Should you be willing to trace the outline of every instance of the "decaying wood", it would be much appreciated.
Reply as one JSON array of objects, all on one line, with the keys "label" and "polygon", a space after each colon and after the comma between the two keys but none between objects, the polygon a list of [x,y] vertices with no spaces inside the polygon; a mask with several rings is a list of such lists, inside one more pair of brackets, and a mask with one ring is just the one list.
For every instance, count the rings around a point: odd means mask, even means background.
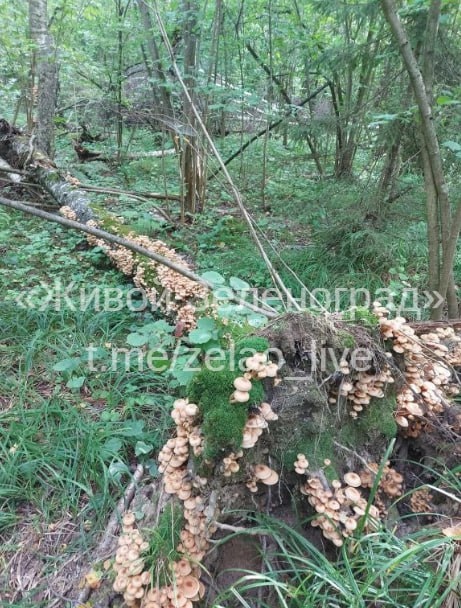
[{"label": "decaying wood", "polygon": [[11,127],[7,121],[0,119],[0,156],[15,169],[27,170],[30,177],[47,191],[57,202],[59,206],[68,206],[75,212],[78,219],[83,222],[92,219],[94,215],[89,205],[89,201],[85,192],[76,188],[66,181],[53,162],[45,155],[34,148],[33,138],[28,138],[16,129]]},{"label": "decaying wood", "polygon": [[[210,290],[213,290],[213,285],[188,269],[175,263],[168,259],[129,240],[107,232],[100,229],[91,227],[79,222],[68,219],[58,215],[49,213],[18,201],[14,201],[0,196],[0,205],[14,209],[32,215],[48,221],[52,221],[68,228],[75,229],[138,253],[167,267]],[[279,314],[266,308],[260,308],[244,300],[240,299],[237,295],[233,296],[229,293],[229,300],[233,301],[262,315],[273,318]]]},{"label": "decaying wood", "polygon": [[[142,479],[144,472],[143,464],[139,464],[134,473],[132,479],[111,515],[109,519],[103,536],[100,542],[94,551],[94,554],[99,561],[108,557],[107,553],[111,550],[113,541],[119,527],[121,518],[123,514],[129,507],[135,495],[137,487]],[[91,593],[91,588],[87,583],[80,593],[77,599],[77,605],[85,603],[88,599]]]},{"label": "decaying wood", "polygon": [[9,163],[8,163],[0,157],[0,172],[4,173],[9,180],[14,183],[20,183],[22,179],[21,175],[14,170]]},{"label": "decaying wood", "polygon": [[428,333],[433,331],[438,328],[444,328],[451,327],[455,330],[461,330],[461,319],[459,320],[454,320],[432,321],[423,321],[409,322],[408,324],[414,329],[417,334]]}]

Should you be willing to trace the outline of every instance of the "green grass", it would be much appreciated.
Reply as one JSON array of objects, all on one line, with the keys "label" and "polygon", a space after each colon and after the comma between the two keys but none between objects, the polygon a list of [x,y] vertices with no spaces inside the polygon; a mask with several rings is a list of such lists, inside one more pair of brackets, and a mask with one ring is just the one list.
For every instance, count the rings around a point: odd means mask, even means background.
[{"label": "green grass", "polygon": [[254,605],[254,592],[260,592],[259,608],[368,608],[375,606],[387,606],[397,608],[441,608],[450,593],[460,583],[449,570],[456,551],[456,543],[436,532],[398,537],[385,528],[347,541],[341,549],[336,560],[332,562],[308,540],[302,532],[277,520],[264,517],[256,520],[257,530],[262,534],[269,535],[276,547],[272,554],[264,554],[264,572],[242,572],[242,577],[238,583],[223,593],[214,604],[214,608],[220,608],[231,605],[247,608]]},{"label": "green grass", "polygon": [[[91,521],[91,535],[102,527],[130,476],[132,462],[142,460],[155,473],[152,457],[162,444],[170,424],[170,378],[147,369],[141,372],[134,357],[126,365],[123,355],[112,366],[112,347],[127,347],[126,337],[144,321],[145,316],[122,307],[119,311],[104,310],[103,302],[81,307],[82,296],[79,289],[84,289],[84,303],[94,287],[127,289],[124,277],[113,271],[108,271],[97,255],[81,246],[82,238],[52,225],[41,224],[17,214],[1,211],[0,224],[7,252],[0,266],[0,288],[4,297],[0,309],[0,530],[28,520],[29,513],[38,513],[45,522],[55,521],[64,513],[69,513],[80,522]],[[88,349],[91,345],[97,350],[92,369],[89,365]],[[53,298],[49,301],[44,284],[52,286]],[[59,299],[57,292],[61,287],[68,297]],[[74,288],[64,291],[72,282]]]}]

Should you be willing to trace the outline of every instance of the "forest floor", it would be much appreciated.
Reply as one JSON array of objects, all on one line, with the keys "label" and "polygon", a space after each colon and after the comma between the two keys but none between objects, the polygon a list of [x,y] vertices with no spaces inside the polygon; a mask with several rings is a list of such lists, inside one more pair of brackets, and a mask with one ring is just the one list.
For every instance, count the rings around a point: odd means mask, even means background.
[{"label": "forest floor", "polygon": [[[0,208],[0,289],[2,294],[0,344],[0,496],[2,509],[0,515],[0,604],[17,608],[70,607],[69,591],[85,581],[95,543],[100,536],[137,463],[141,462],[152,481],[158,476],[155,457],[171,426],[169,411],[174,396],[183,379],[168,372],[139,371],[136,361],[109,363],[110,350],[131,348],[133,335],[155,321],[171,347],[172,328],[156,313],[134,311],[125,306],[117,310],[94,309],[94,302],[82,310],[82,297],[86,303],[94,289],[131,288],[129,281],[113,269],[101,251],[89,248],[82,236]],[[240,165],[239,180],[248,206],[277,261],[286,284],[296,292],[300,285],[283,264],[287,264],[310,289],[365,288],[371,292],[390,286],[398,298],[407,284],[416,287],[424,284],[425,250],[421,184],[411,176],[405,179],[413,188],[379,218],[365,182],[359,180],[346,186],[331,180],[320,182],[287,161],[291,157],[278,141],[273,142],[266,176],[250,171],[251,162]],[[93,201],[121,217],[139,233],[158,236],[194,262],[200,273],[212,269],[227,277],[237,277],[261,289],[270,286],[268,272],[249,237],[248,229],[234,209],[226,185],[219,178],[212,183],[205,213],[185,226],[161,220],[149,202],[135,202],[127,196],[95,195]],[[68,145],[62,144],[58,163],[86,184],[140,191],[160,191],[166,180],[170,192],[176,192],[176,168],[172,159],[142,159],[117,167],[98,162],[77,166]],[[459,467],[446,480],[451,492],[459,492]],[[89,371],[89,345],[96,350],[96,370]],[[177,203],[158,204],[176,219]],[[147,146],[145,133],[137,143],[140,149]],[[347,307],[349,302],[331,302],[332,307]],[[29,201],[34,193],[26,191],[24,198]],[[152,183],[152,175],[162,175]]]}]

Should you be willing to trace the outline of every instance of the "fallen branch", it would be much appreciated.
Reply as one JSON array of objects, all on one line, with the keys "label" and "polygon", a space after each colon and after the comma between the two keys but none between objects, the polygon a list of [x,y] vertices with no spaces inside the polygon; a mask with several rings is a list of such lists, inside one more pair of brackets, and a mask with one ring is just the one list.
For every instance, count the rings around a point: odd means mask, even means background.
[{"label": "fallen branch", "polygon": [[105,193],[117,195],[126,195],[134,198],[166,200],[177,201],[181,200],[179,195],[158,193],[140,192],[128,191],[110,188],[103,188],[101,187],[84,185],[80,183],[78,188],[91,192]]},{"label": "fallen branch", "polygon": [[[137,486],[141,480],[144,473],[144,468],[142,464],[139,464],[134,472],[133,477],[124,494],[117,504],[109,519],[106,529],[102,538],[95,551],[100,561],[108,556],[104,555],[110,550],[114,537],[117,532],[122,514],[127,510],[135,495]],[[77,605],[85,603],[88,599],[92,589],[87,583],[80,593],[76,601]]]},{"label": "fallen branch", "polygon": [[408,325],[414,329],[417,334],[428,333],[438,328],[442,328],[451,327],[455,330],[461,330],[461,320],[445,320],[443,321],[422,321],[408,322]]},{"label": "fallen branch", "polygon": [[[71,229],[75,229],[120,246],[153,260],[158,263],[163,265],[212,291],[213,285],[188,269],[175,263],[168,259],[143,247],[142,247],[131,241],[100,229],[91,227],[76,221],[68,219],[58,215],[49,213],[18,201],[14,201],[0,196],[0,205],[14,209],[40,218],[45,220],[54,222]],[[236,296],[229,296],[229,300],[233,301],[259,314],[272,318],[278,316],[278,313],[268,309],[260,308]]]},{"label": "fallen branch", "polygon": [[[222,163],[226,166],[230,163],[243,152],[254,142],[258,139],[282,124],[282,123],[293,115],[296,109],[301,108],[314,98],[321,92],[331,84],[328,82],[315,90],[312,94],[295,106],[293,106],[279,119],[265,127],[248,140],[235,152]],[[210,180],[217,176],[224,168],[220,166],[207,178]]]}]

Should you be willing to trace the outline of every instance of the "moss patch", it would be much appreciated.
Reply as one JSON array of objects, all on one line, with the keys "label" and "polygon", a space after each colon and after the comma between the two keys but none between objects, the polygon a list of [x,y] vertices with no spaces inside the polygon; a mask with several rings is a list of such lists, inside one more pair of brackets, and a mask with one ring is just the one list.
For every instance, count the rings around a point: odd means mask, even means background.
[{"label": "moss patch", "polygon": [[360,414],[357,419],[351,419],[346,420],[339,430],[338,437],[339,442],[347,447],[354,448],[358,445],[363,444],[365,437],[368,443],[384,438],[389,440],[396,436],[398,428],[394,418],[395,404],[395,396],[393,393],[382,399],[372,399],[369,405]]},{"label": "moss patch", "polygon": [[230,398],[234,390],[233,382],[241,373],[228,370],[217,372],[207,369],[202,369],[194,378],[189,387],[188,396],[191,401],[199,405],[202,418],[202,430],[205,439],[203,457],[207,459],[213,459],[225,453],[239,449],[242,442],[244,428],[248,413],[248,406],[259,404],[263,400],[264,390],[261,381],[254,381],[250,394],[250,400],[246,403],[230,403]]},{"label": "moss patch", "polygon": [[[311,434],[301,437],[297,437],[295,442],[291,444],[290,449],[287,450],[284,456],[284,464],[292,470],[298,453],[304,453],[309,462],[309,469],[314,471],[324,467],[326,475],[329,472],[335,478],[336,472],[335,470],[333,436],[332,432],[326,432],[315,435]],[[332,464],[325,468],[324,460],[329,459]]]}]

